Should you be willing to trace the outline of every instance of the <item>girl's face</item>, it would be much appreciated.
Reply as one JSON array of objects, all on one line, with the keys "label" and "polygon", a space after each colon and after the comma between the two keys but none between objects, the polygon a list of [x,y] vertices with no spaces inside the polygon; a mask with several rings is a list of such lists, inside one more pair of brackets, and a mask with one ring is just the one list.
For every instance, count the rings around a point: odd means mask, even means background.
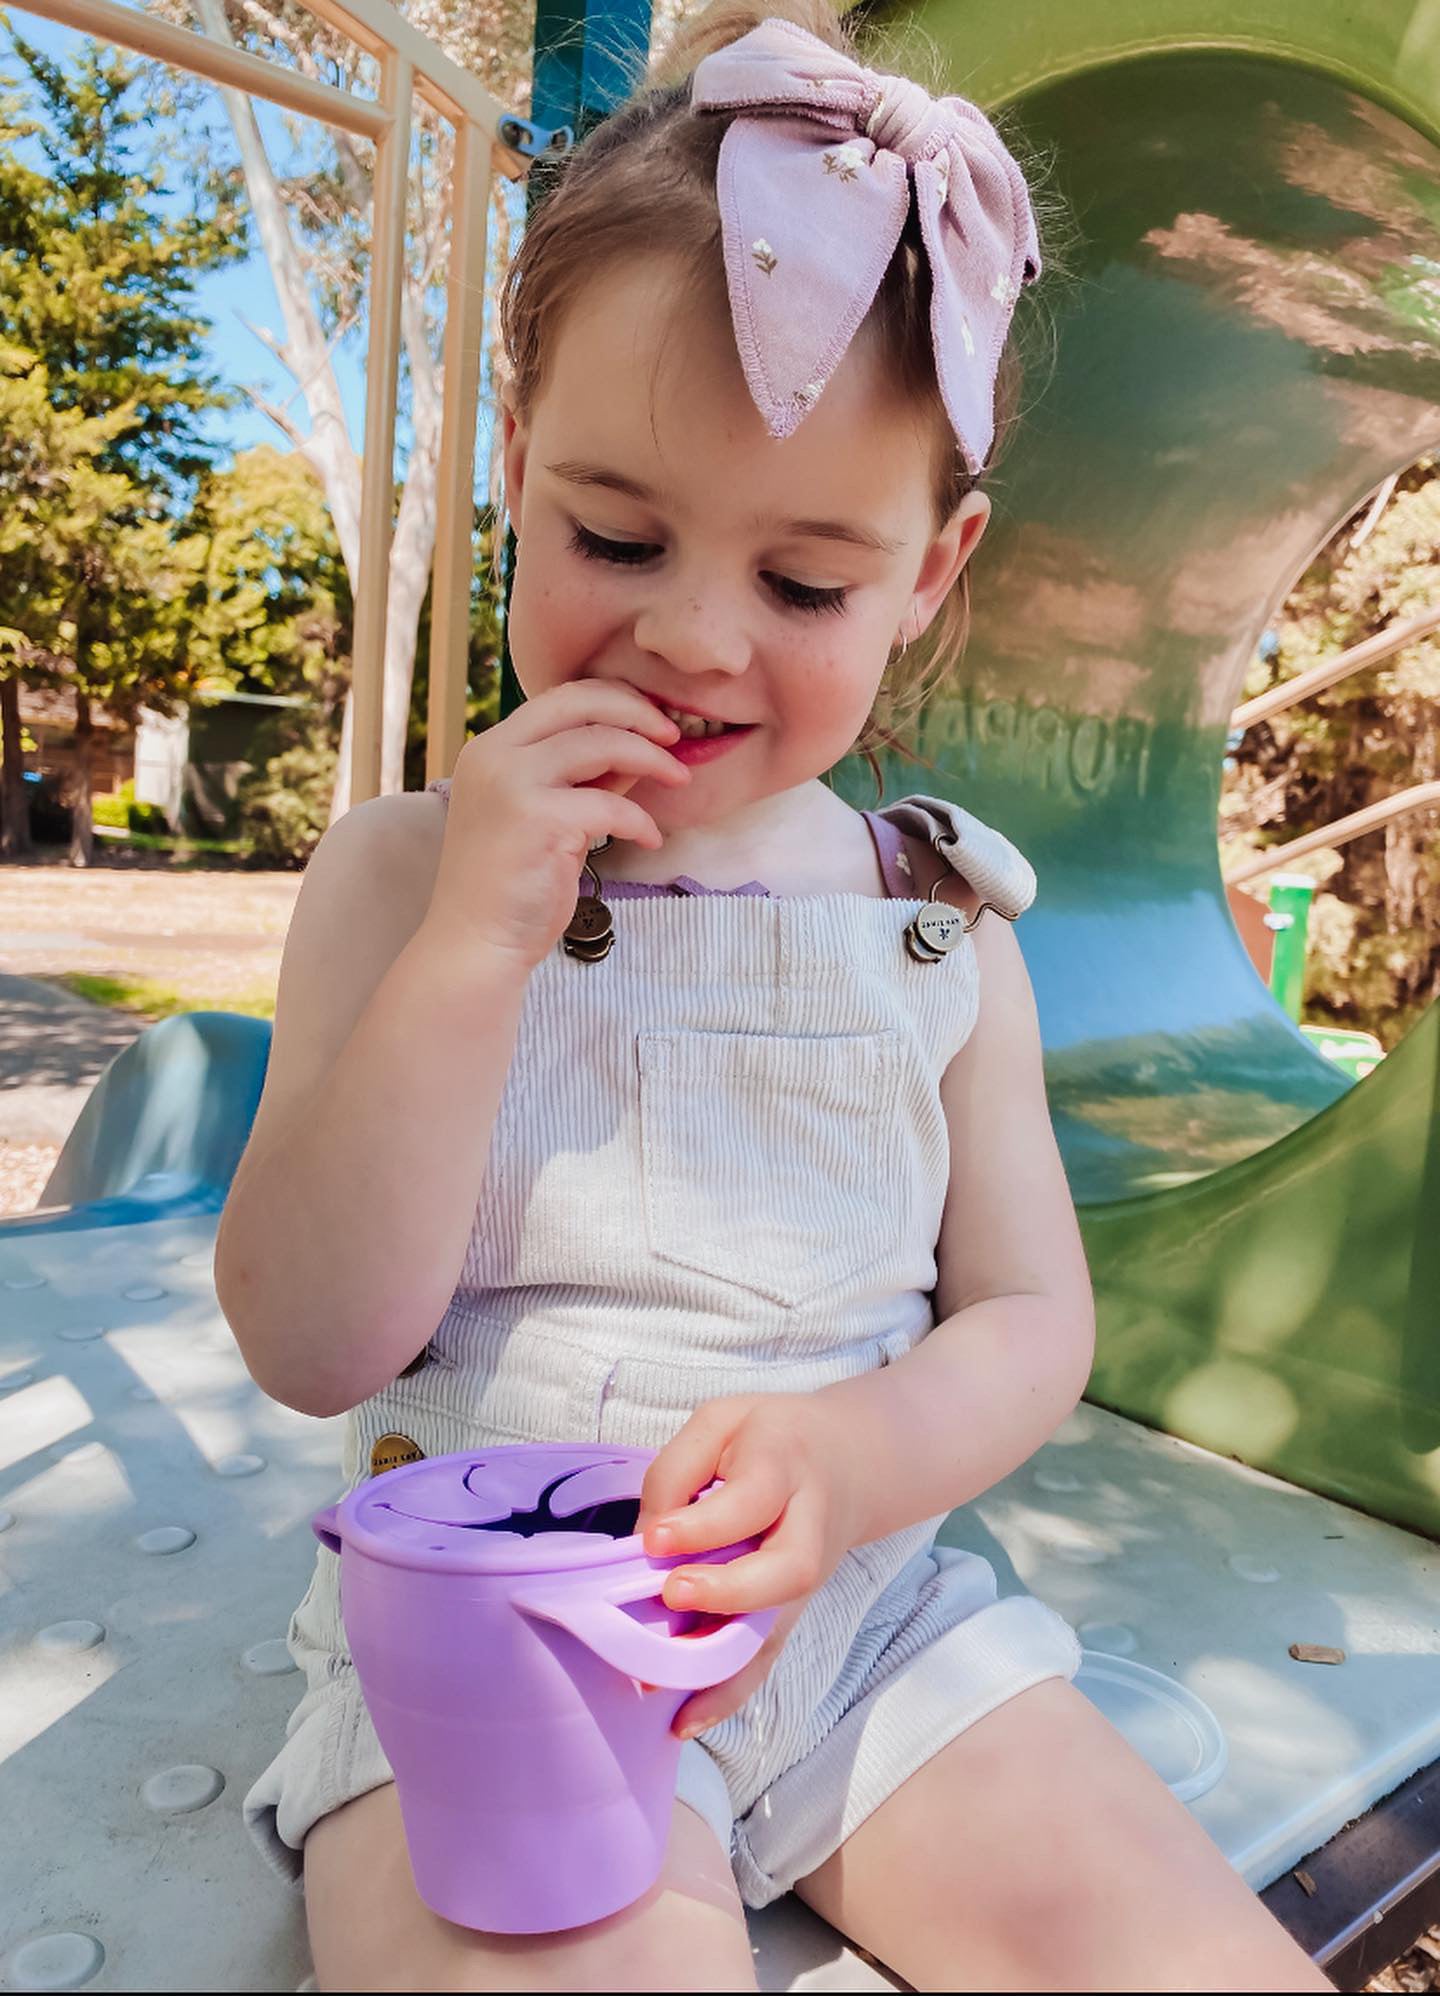
[{"label": "girl's face", "polygon": [[891,646],[926,629],[986,526],[989,500],[973,493],[937,534],[932,514],[932,433],[889,388],[871,342],[858,337],[800,427],[784,442],[769,437],[743,378],[728,317],[679,298],[673,267],[633,263],[588,283],[563,318],[540,393],[525,422],[504,414],[505,489],[518,544],[509,626],[514,667],[528,697],[572,679],[625,680],[657,701],[749,728],[715,758],[697,763],[682,791],[645,778],[631,792],[664,831],[709,822],[824,773],[851,749],[868,716]]}]

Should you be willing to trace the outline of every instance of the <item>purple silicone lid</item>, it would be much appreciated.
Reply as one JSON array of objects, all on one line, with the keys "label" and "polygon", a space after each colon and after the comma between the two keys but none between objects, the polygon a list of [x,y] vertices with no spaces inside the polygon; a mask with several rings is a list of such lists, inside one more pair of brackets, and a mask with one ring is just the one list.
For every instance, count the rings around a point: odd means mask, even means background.
[{"label": "purple silicone lid", "polygon": [[490,1574],[570,1571],[644,1557],[641,1539],[623,1528],[638,1497],[653,1451],[564,1444],[536,1444],[457,1452],[397,1467],[357,1487],[334,1509],[334,1535],[375,1560],[407,1568]]}]

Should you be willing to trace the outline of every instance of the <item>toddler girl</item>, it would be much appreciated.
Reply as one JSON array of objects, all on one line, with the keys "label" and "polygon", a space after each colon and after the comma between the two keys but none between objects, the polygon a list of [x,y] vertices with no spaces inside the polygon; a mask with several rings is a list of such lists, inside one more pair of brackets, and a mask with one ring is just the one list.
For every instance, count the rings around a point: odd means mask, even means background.
[{"label": "toddler girl", "polygon": [[407,1457],[533,1439],[657,1448],[639,1523],[656,1556],[762,1538],[747,1558],[674,1570],[665,1600],[721,1614],[779,1605],[775,1630],[751,1668],[681,1707],[682,1770],[663,1877],[641,1902],[562,1936],[488,1937],[443,1922],[414,1893],[392,1784],[343,1642],[335,1557],[323,1550],[290,1635],[309,1687],[246,1815],[276,1861],[303,1878],[322,1989],[753,1989],[744,1913],[791,1889],[919,1988],[1328,1988],[1161,1783],[1071,1684],[1081,1650],[1062,1618],[1025,1593],[1001,1600],[985,1560],[932,1542],[946,1515],[1025,1461],[1075,1406],[1092,1358],[1092,1309],[1081,1246],[1046,1110],[1034,1006],[1011,927],[1035,887],[1024,857],[956,804],[924,793],[858,813],[820,779],[857,744],[870,750],[954,655],[960,578],[985,526],[997,376],[1018,295],[1042,268],[1035,218],[1019,166],[974,105],[862,66],[823,0],[783,0],[789,20],[726,0],[702,13],[664,76],[576,151],[526,235],[505,298],[504,484],[519,543],[509,635],[527,703],[463,749],[451,782],[361,805],[329,831],[308,871],[286,947],[266,1092],[219,1231],[218,1290],[254,1375],[274,1397],[316,1415],[347,1411],[346,1485]]}]

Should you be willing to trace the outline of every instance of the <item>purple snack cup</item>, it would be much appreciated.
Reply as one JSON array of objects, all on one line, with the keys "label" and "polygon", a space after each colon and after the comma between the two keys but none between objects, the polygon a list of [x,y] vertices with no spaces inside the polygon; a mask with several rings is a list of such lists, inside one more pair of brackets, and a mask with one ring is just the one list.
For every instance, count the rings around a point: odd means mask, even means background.
[{"label": "purple snack cup", "polygon": [[600,1919],[640,1898],[659,1875],[669,1834],[680,1746],[669,1727],[686,1694],[732,1677],[754,1657],[774,1620],[774,1610],[724,1619],[667,1609],[659,1592],[674,1565],[733,1559],[759,1542],[750,1540],[703,1554],[652,1560],[632,1531],[650,1450],[538,1443],[458,1452],[391,1469],[314,1516],[316,1537],[339,1557],[342,1618],[368,1711],[393,1772],[417,1891],[434,1912],[459,1925],[500,1934],[559,1931]]}]

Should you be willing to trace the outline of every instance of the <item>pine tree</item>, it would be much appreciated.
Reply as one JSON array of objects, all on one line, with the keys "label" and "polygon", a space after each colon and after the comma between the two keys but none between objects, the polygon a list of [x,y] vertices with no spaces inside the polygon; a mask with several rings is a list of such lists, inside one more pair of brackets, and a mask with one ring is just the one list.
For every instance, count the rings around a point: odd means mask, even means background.
[{"label": "pine tree", "polygon": [[[0,723],[6,739],[2,850],[16,853],[27,843],[18,759],[18,680],[39,664],[72,684],[76,696],[78,789],[72,859],[90,858],[89,765],[91,702],[167,704],[184,680],[186,662],[178,607],[195,596],[184,519],[211,454],[204,430],[205,413],[229,400],[204,365],[205,322],[193,299],[197,276],[244,251],[232,214],[173,199],[161,164],[159,118],[132,95],[141,67],[112,49],[87,41],[69,64],[55,61],[11,30],[11,45],[29,82],[25,104],[11,79],[0,79],[0,347],[6,361],[9,488],[48,512],[49,534],[0,556],[0,622],[13,636],[0,658]],[[88,520],[84,539],[67,543],[56,478],[69,482],[72,518]],[[93,501],[103,491],[110,503],[97,516]],[[43,160],[44,171],[25,163],[26,150]]]}]

